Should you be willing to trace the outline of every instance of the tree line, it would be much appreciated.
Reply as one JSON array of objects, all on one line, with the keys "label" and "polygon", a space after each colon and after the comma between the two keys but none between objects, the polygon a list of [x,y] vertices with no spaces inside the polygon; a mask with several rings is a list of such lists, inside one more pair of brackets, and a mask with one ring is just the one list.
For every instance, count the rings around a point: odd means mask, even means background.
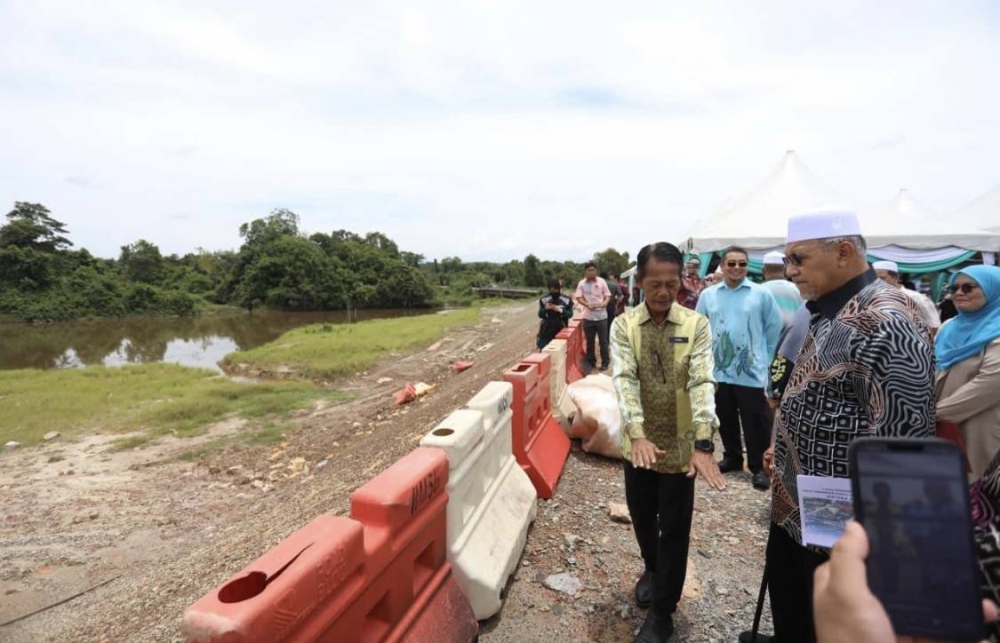
[{"label": "tree line", "polygon": [[[238,250],[163,255],[155,243],[142,239],[122,247],[118,258],[95,258],[85,248],[74,249],[65,224],[55,219],[45,205],[17,201],[0,230],[0,318],[10,321],[45,321],[133,315],[193,315],[215,306],[234,306],[249,310],[257,308],[292,311],[373,308],[412,308],[467,302],[473,297],[472,288],[494,285],[544,287],[549,278],[558,278],[573,286],[582,274],[582,263],[540,260],[533,255],[504,263],[462,261],[458,256],[427,261],[423,255],[401,250],[393,240],[378,231],[361,235],[345,230],[307,235],[300,230],[298,214],[284,208],[239,226],[242,243]],[[629,266],[629,255],[610,248],[593,256],[600,269],[619,273]]]}]

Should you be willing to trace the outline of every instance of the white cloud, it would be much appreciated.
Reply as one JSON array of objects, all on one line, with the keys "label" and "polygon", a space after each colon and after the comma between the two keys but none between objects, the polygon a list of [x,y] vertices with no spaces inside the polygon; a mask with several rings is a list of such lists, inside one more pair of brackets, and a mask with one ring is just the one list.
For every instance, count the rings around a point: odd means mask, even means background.
[{"label": "white cloud", "polygon": [[796,2],[710,3],[675,8],[651,1],[619,8],[597,3],[458,2],[398,3],[214,3],[211,11],[194,2],[40,2],[6,7],[0,71],[0,202],[39,200],[69,224],[73,241],[103,256],[143,236],[170,252],[238,246],[237,225],[280,206],[296,210],[308,230],[383,230],[405,247],[430,257],[521,258],[530,252],[549,258],[581,258],[610,245],[632,251],[653,238],[679,241],[692,222],[754,186],[790,147],[830,183],[860,203],[884,201],[905,185],[940,210],[955,206],[996,184],[1000,90],[994,80],[1000,59],[998,18],[988,3],[850,3],[808,8]]}]

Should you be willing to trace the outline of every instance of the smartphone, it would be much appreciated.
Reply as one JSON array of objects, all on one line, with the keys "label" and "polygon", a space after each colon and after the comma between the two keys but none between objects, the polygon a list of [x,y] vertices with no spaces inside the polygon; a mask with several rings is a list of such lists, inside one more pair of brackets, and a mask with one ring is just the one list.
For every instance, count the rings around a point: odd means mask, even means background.
[{"label": "smartphone", "polygon": [[865,527],[870,543],[870,551],[866,562],[869,586],[886,609],[897,635],[979,642],[985,634],[964,456],[953,442],[935,439],[918,440],[883,438],[861,438],[852,443],[849,452],[855,518]]}]

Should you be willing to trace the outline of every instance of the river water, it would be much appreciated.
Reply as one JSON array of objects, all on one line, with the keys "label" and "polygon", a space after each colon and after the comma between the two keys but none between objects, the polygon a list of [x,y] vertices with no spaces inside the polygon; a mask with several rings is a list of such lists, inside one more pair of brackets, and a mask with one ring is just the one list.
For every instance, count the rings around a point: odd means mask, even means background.
[{"label": "river water", "polygon": [[17,324],[0,324],[0,370],[32,368],[38,369],[77,368],[93,365],[117,365],[164,362],[221,371],[216,363],[227,354],[239,350],[247,350],[274,340],[282,334],[297,327],[316,323],[339,324],[372,319],[427,314],[428,310],[363,310],[349,314],[345,311],[299,313],[289,312],[260,312],[211,315],[189,318],[133,318],[37,325]]}]

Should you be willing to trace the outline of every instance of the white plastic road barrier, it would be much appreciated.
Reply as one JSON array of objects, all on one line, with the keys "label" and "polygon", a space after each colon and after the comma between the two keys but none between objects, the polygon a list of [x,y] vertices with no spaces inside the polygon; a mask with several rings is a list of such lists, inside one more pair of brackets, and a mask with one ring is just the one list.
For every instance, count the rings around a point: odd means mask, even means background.
[{"label": "white plastic road barrier", "polygon": [[470,601],[476,618],[482,620],[496,614],[502,607],[502,593],[509,577],[515,570],[526,542],[528,528],[536,514],[536,491],[530,480],[513,456],[511,444],[512,386],[505,382],[490,382],[467,404],[468,408],[454,412],[421,440],[420,445],[444,449],[449,461],[447,527],[448,557],[457,581]]},{"label": "white plastic road barrier", "polygon": [[559,423],[567,434],[571,433],[572,416],[576,408],[566,394],[567,387],[566,372],[566,365],[567,343],[564,339],[554,339],[542,349],[544,353],[549,354],[551,366],[550,379],[552,415]]},{"label": "white plastic road barrier", "polygon": [[567,386],[566,375],[566,353],[567,351],[566,340],[558,339],[554,339],[541,350],[550,355],[550,373],[551,399],[554,403],[561,398]]}]

